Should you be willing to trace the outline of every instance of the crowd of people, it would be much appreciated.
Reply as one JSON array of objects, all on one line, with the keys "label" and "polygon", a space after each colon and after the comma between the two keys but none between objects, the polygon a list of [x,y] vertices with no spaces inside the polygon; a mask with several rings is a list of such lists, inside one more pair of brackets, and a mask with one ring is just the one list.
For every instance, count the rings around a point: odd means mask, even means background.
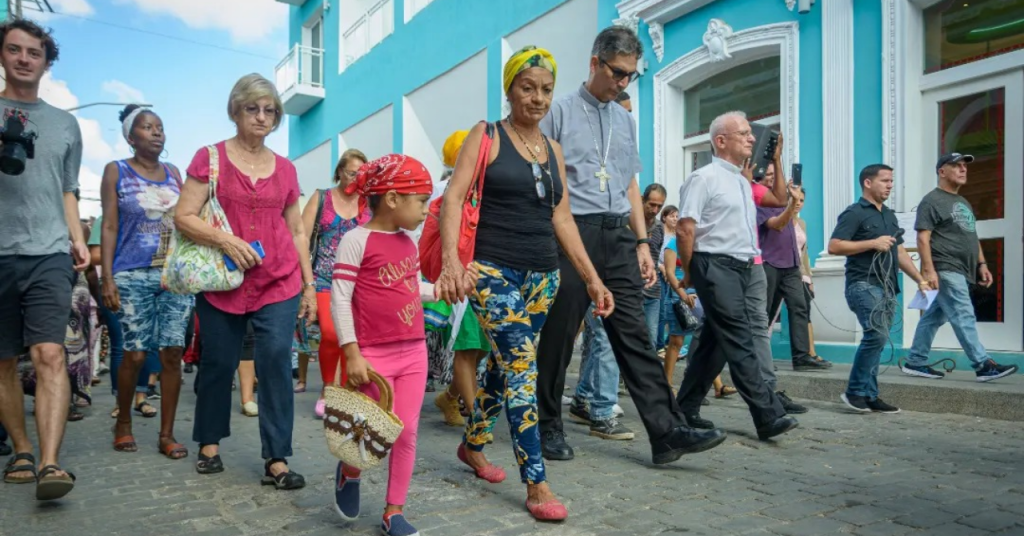
[{"label": "crowd of people", "polygon": [[[815,354],[808,307],[814,295],[802,209],[805,191],[782,176],[782,137],[763,177],[753,175],[751,126],[741,111],[722,114],[709,125],[714,160],[685,180],[675,206],[663,185],[639,188],[640,156],[626,86],[635,79],[644,48],[633,31],[607,27],[594,40],[588,80],[562,98],[552,99],[559,69],[551,52],[530,45],[512,54],[503,71],[508,117],[451,134],[442,152],[446,170],[437,187],[422,163],[409,155],[389,154],[373,160],[354,148],[342,153],[329,188],[313,191],[303,208],[295,166],[264,144],[282,120],[282,102],[273,84],[256,73],[240,78],[228,97],[227,114],[236,127],[235,137],[198,149],[184,173],[161,157],[166,138],[161,119],[153,109],[130,105],[119,116],[133,156],[107,164],[101,185],[102,217],[90,228],[80,223],[77,189],[82,142],[75,118],[39,99],[39,80],[59,56],[53,36],[30,21],[14,20],[0,27],[0,59],[7,77],[0,104],[38,129],[37,151],[19,176],[0,173],[0,378],[0,447],[9,432],[14,454],[4,470],[5,483],[35,483],[38,500],[58,499],[73,490],[75,477],[59,463],[60,444],[73,406],[90,403],[98,335],[105,331],[112,390],[117,396],[111,446],[119,452],[137,452],[131,414],[161,418],[157,449],[172,460],[190,457],[173,432],[184,370],[195,371],[195,471],[205,475],[227,470],[219,442],[231,435],[232,391],[240,384],[242,413],[259,418],[263,483],[282,491],[303,488],[306,479],[290,466],[296,393],[306,391],[308,363],[317,360],[323,385],[340,384],[380,397],[369,371],[382,376],[394,389],[394,411],[405,425],[390,454],[382,532],[392,536],[419,534],[403,513],[415,467],[417,433],[425,392],[446,383],[434,401],[446,423],[465,430],[452,455],[492,485],[508,475],[484,455],[501,410],[505,411],[528,512],[540,521],[561,521],[569,515],[549,483],[545,462],[574,459],[562,419],[563,406],[597,438],[628,441],[636,436],[620,419],[619,394],[629,392],[650,442],[652,463],[660,465],[719,446],[727,435],[699,413],[711,392],[718,399],[739,392],[749,408],[759,439],[768,440],[799,426],[793,415],[808,411],[779,389],[770,343],[770,327],[786,303],[794,371],[827,370],[832,364]],[[882,204],[893,184],[889,167],[871,166],[860,175],[865,197],[842,215],[828,249],[849,257],[847,298],[865,330],[843,401],[856,411],[899,411],[879,399],[874,374],[892,315],[897,266],[940,296],[920,326],[905,373],[932,378],[942,376],[924,362],[936,328],[949,319],[984,382],[1017,371],[991,361],[978,341],[965,284],[992,281],[976,243],[967,255],[949,244],[978,236],[962,224],[966,201],[957,195],[972,157],[953,153],[938,163],[939,188],[930,195],[916,227],[932,239],[920,274],[905,254],[892,212]],[[219,251],[245,275],[238,288],[187,295],[167,291],[165,265],[174,233]],[[416,239],[432,201],[440,204],[441,269],[434,282],[423,278]],[[347,520],[359,516],[361,471],[340,461],[335,468],[337,512]],[[468,198],[479,204],[472,257],[459,246],[467,227],[461,216]],[[25,426],[23,393],[34,394],[40,458],[37,464]],[[571,398],[562,396],[576,338],[584,340],[579,382]],[[216,202],[231,228],[213,226],[203,211]],[[687,365],[678,390],[674,389],[676,362],[685,355]],[[326,402],[322,391],[311,412],[323,419]],[[734,388],[719,377],[728,362]]]}]

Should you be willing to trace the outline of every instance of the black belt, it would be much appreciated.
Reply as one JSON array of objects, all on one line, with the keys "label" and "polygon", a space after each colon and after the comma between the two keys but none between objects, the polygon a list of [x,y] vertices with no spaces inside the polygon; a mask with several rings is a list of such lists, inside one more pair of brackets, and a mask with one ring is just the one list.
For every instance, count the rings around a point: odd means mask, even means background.
[{"label": "black belt", "polygon": [[577,224],[600,226],[605,229],[615,229],[629,226],[629,217],[624,215],[612,214],[590,214],[588,215],[575,215],[574,218]]},{"label": "black belt", "polygon": [[728,267],[743,269],[748,269],[753,267],[754,263],[753,257],[743,260],[737,258],[733,256],[725,254],[714,254],[710,253],[694,252],[694,256],[702,256]]}]

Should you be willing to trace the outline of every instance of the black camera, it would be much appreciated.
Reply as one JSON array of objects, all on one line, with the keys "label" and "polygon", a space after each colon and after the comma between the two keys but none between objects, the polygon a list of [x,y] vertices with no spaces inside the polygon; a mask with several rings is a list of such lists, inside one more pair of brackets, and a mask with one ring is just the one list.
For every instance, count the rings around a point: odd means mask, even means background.
[{"label": "black camera", "polygon": [[766,126],[756,123],[751,123],[751,129],[753,134],[756,138],[753,148],[751,159],[754,166],[753,175],[756,180],[760,181],[765,175],[767,170],[767,166],[773,162],[774,155],[778,141],[778,134]]},{"label": "black camera", "polygon": [[9,175],[19,175],[24,172],[27,159],[34,159],[34,141],[39,136],[34,132],[25,130],[25,124],[27,117],[21,112],[16,110],[7,112],[3,129],[0,133],[0,142],[2,146],[0,150],[0,172]]}]

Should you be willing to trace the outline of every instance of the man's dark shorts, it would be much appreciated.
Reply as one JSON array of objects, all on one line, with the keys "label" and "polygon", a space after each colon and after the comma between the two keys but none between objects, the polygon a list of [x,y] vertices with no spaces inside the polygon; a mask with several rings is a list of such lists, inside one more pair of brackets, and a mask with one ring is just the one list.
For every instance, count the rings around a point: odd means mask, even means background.
[{"label": "man's dark shorts", "polygon": [[72,288],[76,276],[71,255],[64,253],[41,256],[0,256],[0,359],[14,358],[27,352],[29,347],[43,343],[64,344],[69,319],[71,314]]}]

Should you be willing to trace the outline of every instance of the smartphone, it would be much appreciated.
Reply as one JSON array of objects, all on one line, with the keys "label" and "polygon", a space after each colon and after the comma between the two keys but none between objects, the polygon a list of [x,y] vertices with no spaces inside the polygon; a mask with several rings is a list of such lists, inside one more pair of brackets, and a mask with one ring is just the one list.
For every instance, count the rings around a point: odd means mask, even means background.
[{"label": "smartphone", "polygon": [[802,186],[802,164],[798,163],[794,163],[792,167],[792,172],[791,176],[792,184],[798,187]]},{"label": "smartphone", "polygon": [[[265,258],[265,253],[260,240],[256,240],[258,241],[251,242],[250,245],[255,251],[259,256],[260,260]],[[223,254],[223,258],[226,266],[230,271],[234,271],[238,269],[237,265],[234,262],[227,254]]]}]

